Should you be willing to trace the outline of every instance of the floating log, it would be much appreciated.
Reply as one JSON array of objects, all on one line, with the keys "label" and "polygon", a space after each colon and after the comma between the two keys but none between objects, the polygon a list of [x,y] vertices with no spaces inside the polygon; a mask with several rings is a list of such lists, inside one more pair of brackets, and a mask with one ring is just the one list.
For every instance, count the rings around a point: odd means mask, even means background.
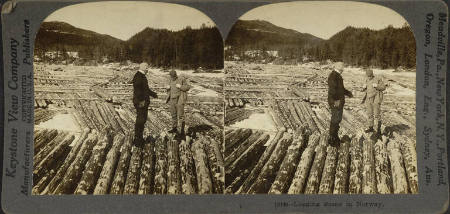
[{"label": "floating log", "polygon": [[78,154],[82,146],[82,144],[86,139],[87,138],[89,133],[90,133],[90,129],[89,128],[85,128],[80,136],[76,141],[77,141],[72,147],[72,148],[67,156],[64,161],[64,162],[61,167],[58,167],[58,171],[54,177],[50,182],[46,188],[46,192],[49,193],[53,193],[56,188],[62,180],[67,171],[67,170]]},{"label": "floating log", "polygon": [[248,192],[253,194],[254,193],[267,193],[273,182],[275,178],[277,172],[290,144],[292,143],[292,136],[289,132],[285,132],[282,139],[277,145],[272,154],[264,166],[260,174],[254,183],[250,188]]},{"label": "floating log", "polygon": [[312,165],[316,147],[319,143],[320,137],[317,132],[310,136],[310,137],[308,145],[304,151],[303,152],[295,173],[291,184],[288,190],[288,194],[299,194],[303,193],[306,186],[306,184],[308,176],[311,166]]},{"label": "floating log", "polygon": [[277,133],[270,143],[266,148],[264,152],[259,159],[259,160],[255,167],[253,168],[248,176],[240,188],[238,192],[241,193],[246,193],[257,178],[263,167],[269,158],[270,158],[273,151],[280,140],[283,136],[286,130],[283,126]]},{"label": "floating log", "polygon": [[[41,150],[41,151],[34,156],[33,161],[34,162],[34,166],[38,166],[41,162],[56,146],[60,145],[60,143],[64,141],[64,140],[68,135],[68,133],[66,132],[59,132],[57,136],[51,141],[46,144]],[[37,184],[37,179],[36,181],[35,178],[33,179]]]},{"label": "floating log", "polygon": [[139,185],[138,194],[153,194],[154,183],[155,171],[155,153],[154,148],[155,150],[155,144],[156,140],[154,136],[151,136],[146,139],[146,144],[144,145],[142,161],[142,169],[141,171]]},{"label": "floating log", "polygon": [[167,193],[170,194],[179,194],[182,192],[181,183],[181,174],[179,166],[180,166],[179,152],[179,148],[177,140],[171,137],[169,137],[169,139],[167,143],[167,153],[168,151],[167,158],[168,165],[167,178],[167,188],[168,186]]},{"label": "floating log", "polygon": [[156,157],[155,168],[155,181],[154,194],[166,194],[167,192],[167,173],[168,169],[167,162],[167,143],[168,139],[165,132],[163,132],[157,140],[155,144],[155,153]]},{"label": "floating log", "polygon": [[350,158],[350,150],[349,152],[350,147],[351,139],[346,137],[344,137],[340,140],[342,141],[338,150],[338,159],[335,178],[334,183],[334,187],[333,194],[343,194],[347,193],[348,181]]},{"label": "floating log", "polygon": [[208,167],[208,163],[207,156],[205,153],[203,145],[200,141],[196,139],[192,145],[191,148],[196,169],[198,194],[209,194],[213,193],[213,189],[210,174]]},{"label": "floating log", "polygon": [[130,164],[128,168],[127,178],[126,179],[123,194],[136,194],[138,190],[139,184],[139,180],[141,165],[142,149],[138,147],[134,146],[132,148],[132,154],[130,160]]},{"label": "floating log", "polygon": [[[208,160],[209,166],[211,173],[212,182],[214,193],[223,193],[224,181],[224,167],[223,162],[219,163],[213,144],[209,139],[209,138],[202,136],[200,136],[204,145],[205,150],[208,157]],[[219,149],[218,147],[217,150]]]},{"label": "floating log", "polygon": [[74,194],[80,194],[84,195],[88,194],[92,194],[94,188],[101,172],[103,163],[105,162],[106,154],[111,146],[110,130],[109,128],[103,133],[103,135],[93,149],[92,154],[90,158],[86,164],[85,169],[81,178],[80,182],[75,190]]},{"label": "floating log", "polygon": [[326,133],[324,136],[323,134],[319,144],[316,148],[315,151],[315,155],[314,160],[311,167],[310,172],[306,186],[305,190],[305,194],[317,194],[317,193],[319,189],[320,180],[322,176],[322,171],[325,163],[326,153],[326,148],[328,137]]},{"label": "floating log", "polygon": [[415,143],[411,140],[405,137],[400,136],[398,133],[394,132],[393,134],[396,140],[400,142],[400,148],[403,158],[407,176],[408,184],[411,193],[416,194],[418,193],[418,184],[417,163],[417,155],[415,145]]},{"label": "floating log", "polygon": [[226,138],[225,141],[225,156],[229,156],[226,154],[231,154],[231,151],[237,146],[242,142],[248,138],[252,134],[252,130],[248,129],[244,129],[235,135],[233,135],[229,138]]},{"label": "floating log", "polygon": [[408,192],[408,184],[407,179],[405,174],[405,170],[403,166],[403,158],[398,144],[395,140],[391,139],[388,143],[387,146],[388,154],[391,166],[391,171],[393,186],[393,190],[394,194],[407,194]]},{"label": "floating log", "polygon": [[[235,146],[237,146],[232,152],[231,150],[231,154],[226,154],[225,162],[225,166],[228,167],[251,145],[254,142],[263,134],[262,131],[257,131],[255,132],[254,132],[246,139],[241,143]],[[232,149],[231,147],[230,150]]]},{"label": "floating log", "polygon": [[363,147],[363,162],[362,183],[362,193],[365,194],[373,194],[377,193],[376,186],[375,170],[374,149],[374,141],[370,139],[371,138],[366,135],[364,136]]},{"label": "floating log", "polygon": [[122,194],[124,189],[125,182],[131,157],[131,152],[133,141],[133,137],[129,134],[125,137],[125,141],[123,144],[120,149],[120,156],[118,164],[114,174],[114,177],[112,183],[111,182],[110,194]]},{"label": "floating log", "polygon": [[387,138],[386,136],[382,136],[383,140],[379,140],[375,143],[374,147],[375,153],[375,169],[376,175],[377,189],[378,193],[383,194],[388,194],[392,193],[390,188],[392,184],[390,176],[389,169],[388,157],[386,149]]},{"label": "floating log", "polygon": [[89,134],[87,138],[82,144],[80,150],[72,163],[68,169],[64,177],[60,183],[55,190],[53,194],[72,194],[78,183],[80,179],[85,168],[85,166],[91,155],[93,148],[97,142],[98,134],[97,130],[92,130]]},{"label": "floating log", "polygon": [[337,148],[332,146],[328,146],[327,149],[327,153],[321,179],[319,189],[319,194],[329,194],[333,193],[334,183],[336,170],[337,158]]},{"label": "floating log", "polygon": [[293,142],[288,148],[288,150],[281,164],[280,168],[274,181],[269,191],[270,194],[278,194],[287,193],[290,184],[292,180],[298,163],[302,152],[308,142],[309,137],[310,133],[306,126],[302,126],[300,129],[299,137],[293,141]]},{"label": "floating log", "polygon": [[318,130],[322,131],[325,130],[323,127],[319,127],[320,124],[317,124],[316,121],[317,118],[316,118],[314,113],[311,108],[310,104],[307,102],[299,102],[299,105],[302,111],[305,115],[306,121],[307,121],[312,132],[314,132]]},{"label": "floating log", "polygon": [[351,157],[350,166],[349,188],[349,193],[352,194],[361,194],[362,190],[362,169],[363,159],[362,154],[363,152],[361,146],[362,135],[358,133],[357,137],[354,137],[351,142],[350,153],[350,159]]},{"label": "floating log", "polygon": [[256,161],[261,155],[264,151],[265,148],[264,145],[270,137],[268,134],[262,134],[257,140],[252,143],[250,147],[241,154],[230,166],[226,168],[225,181],[233,181],[239,177],[239,183],[235,185],[231,191],[236,192],[242,182],[243,183],[250,172],[250,170],[247,170],[252,168],[256,165]]},{"label": "floating log", "polygon": [[185,194],[195,194],[197,191],[197,184],[196,177],[195,175],[196,171],[193,158],[193,154],[190,147],[191,140],[190,136],[186,136],[186,140],[182,140],[179,146],[180,152],[180,167],[182,182],[182,193]]},{"label": "floating log", "polygon": [[118,134],[114,136],[112,148],[108,151],[106,158],[104,163],[98,180],[94,190],[93,193],[95,195],[103,195],[108,193],[113,179],[114,173],[115,170],[119,161],[120,153],[120,149],[122,146],[125,140],[125,136],[123,134],[119,133]]},{"label": "floating log", "polygon": [[34,149],[34,154],[38,154],[43,147],[49,143],[52,142],[53,139],[59,135],[57,134],[59,134],[57,130],[44,130],[44,132],[35,140]]},{"label": "floating log", "polygon": [[289,111],[292,116],[291,118],[293,122],[293,124],[295,124],[297,125],[296,128],[299,129],[301,125],[302,125],[307,122],[304,119],[303,114],[302,116],[301,112],[297,112],[295,107],[294,106],[293,101],[289,100],[291,101],[287,101],[287,106]]}]

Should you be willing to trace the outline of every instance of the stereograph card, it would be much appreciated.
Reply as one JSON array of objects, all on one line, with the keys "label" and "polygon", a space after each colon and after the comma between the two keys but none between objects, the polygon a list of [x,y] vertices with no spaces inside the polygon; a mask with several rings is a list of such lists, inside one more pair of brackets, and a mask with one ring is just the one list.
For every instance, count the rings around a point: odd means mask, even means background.
[{"label": "stereograph card", "polygon": [[367,213],[444,213],[448,207],[448,188],[446,118],[446,92],[448,7],[440,0],[324,1],[191,1],[71,1],[55,0],[33,1],[7,1],[2,8],[3,72],[3,158],[2,209],[7,213]]}]

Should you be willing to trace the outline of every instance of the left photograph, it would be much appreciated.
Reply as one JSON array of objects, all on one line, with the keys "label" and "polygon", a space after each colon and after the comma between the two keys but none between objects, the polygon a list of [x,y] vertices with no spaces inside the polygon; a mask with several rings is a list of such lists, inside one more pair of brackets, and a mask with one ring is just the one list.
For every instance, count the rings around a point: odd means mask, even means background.
[{"label": "left photograph", "polygon": [[77,4],[59,9],[44,20],[36,37],[34,49],[34,146],[33,195],[89,194],[222,194],[224,189],[223,133],[224,103],[223,93],[224,63],[223,40],[219,31],[207,16],[195,9],[175,4],[144,2],[98,2]]}]

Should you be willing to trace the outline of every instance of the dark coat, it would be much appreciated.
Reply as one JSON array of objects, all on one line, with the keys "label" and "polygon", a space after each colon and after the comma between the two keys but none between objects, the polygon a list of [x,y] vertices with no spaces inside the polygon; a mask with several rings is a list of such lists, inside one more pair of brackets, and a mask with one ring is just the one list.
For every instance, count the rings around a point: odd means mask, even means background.
[{"label": "dark coat", "polygon": [[145,101],[145,105],[148,106],[150,102],[150,100],[149,96],[154,97],[152,98],[157,98],[157,94],[149,88],[148,83],[146,76],[142,73],[138,71],[134,76],[133,81],[132,79],[133,87],[133,103],[135,107],[138,106],[139,102]]},{"label": "dark coat", "polygon": [[328,102],[330,106],[330,107],[334,107],[334,102],[339,99],[339,108],[343,108],[345,101],[345,96],[352,96],[351,92],[344,88],[343,79],[340,73],[336,72],[337,71],[333,71],[329,74],[328,81]]}]

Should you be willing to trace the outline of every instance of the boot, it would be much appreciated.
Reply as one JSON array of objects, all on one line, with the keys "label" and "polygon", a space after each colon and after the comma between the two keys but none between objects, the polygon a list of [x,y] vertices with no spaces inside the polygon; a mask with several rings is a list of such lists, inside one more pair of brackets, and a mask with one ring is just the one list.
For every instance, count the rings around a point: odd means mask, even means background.
[{"label": "boot", "polygon": [[138,138],[140,137],[136,138],[133,140],[134,147],[135,146],[139,148],[143,148],[144,144],[144,139],[142,138]]},{"label": "boot", "polygon": [[172,128],[172,129],[167,132],[170,133],[172,134],[177,132],[177,128],[175,127]]},{"label": "boot", "polygon": [[365,134],[366,133],[374,132],[373,126],[368,127],[370,128],[364,130]]},{"label": "boot", "polygon": [[185,135],[185,123],[184,120],[181,124],[180,130],[180,134],[183,135]]}]

